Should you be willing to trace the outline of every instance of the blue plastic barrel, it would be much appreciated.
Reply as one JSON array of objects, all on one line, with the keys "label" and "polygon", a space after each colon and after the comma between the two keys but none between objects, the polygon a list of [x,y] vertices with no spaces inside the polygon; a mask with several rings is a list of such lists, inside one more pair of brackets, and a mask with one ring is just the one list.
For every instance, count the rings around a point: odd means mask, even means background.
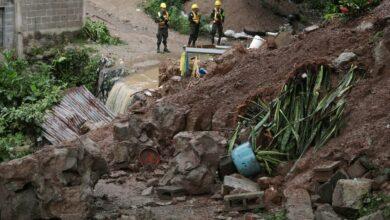
[{"label": "blue plastic barrel", "polygon": [[231,156],[236,167],[239,173],[247,177],[250,177],[255,175],[261,172],[261,167],[257,160],[252,148],[251,144],[247,142],[239,146],[232,151]]}]

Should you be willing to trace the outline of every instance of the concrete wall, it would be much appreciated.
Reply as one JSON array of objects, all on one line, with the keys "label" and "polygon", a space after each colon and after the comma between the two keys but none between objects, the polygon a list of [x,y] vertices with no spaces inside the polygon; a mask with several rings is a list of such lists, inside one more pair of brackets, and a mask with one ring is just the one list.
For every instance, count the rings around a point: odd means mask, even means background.
[{"label": "concrete wall", "polygon": [[1,41],[1,45],[2,47],[7,49],[11,49],[15,47],[15,40],[14,42],[15,34],[15,12],[14,1],[6,0],[0,0],[1,20],[1,34],[2,36],[0,37]]},{"label": "concrete wall", "polygon": [[81,29],[84,23],[85,9],[85,0],[0,0],[0,32],[2,37],[0,37],[1,46],[6,49],[16,48],[17,54],[22,55],[23,47],[23,39],[36,32],[47,34],[59,34],[65,31],[73,31]]},{"label": "concrete wall", "polygon": [[59,33],[65,31],[71,31],[79,29],[82,27],[84,19],[84,0],[20,0],[20,4],[22,32],[27,33],[32,33],[38,31],[42,33]]}]

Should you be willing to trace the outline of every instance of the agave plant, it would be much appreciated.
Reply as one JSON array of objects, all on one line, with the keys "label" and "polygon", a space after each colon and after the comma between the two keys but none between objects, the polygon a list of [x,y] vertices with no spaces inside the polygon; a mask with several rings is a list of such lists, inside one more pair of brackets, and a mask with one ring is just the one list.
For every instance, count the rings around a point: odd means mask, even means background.
[{"label": "agave plant", "polygon": [[326,144],[329,139],[337,134],[343,123],[343,117],[346,104],[345,96],[352,86],[354,79],[354,67],[352,67],[335,88],[332,87],[330,75],[330,69],[321,66],[318,72],[313,73],[309,70],[290,79],[283,88],[281,93],[278,97],[268,104],[260,99],[253,101],[247,108],[245,115],[241,116],[241,119],[229,143],[229,151],[232,150],[238,139],[241,129],[248,128],[251,130],[249,138],[259,162],[271,173],[272,166],[277,164],[284,159],[291,159],[300,158],[307,150],[312,145],[316,150]]}]

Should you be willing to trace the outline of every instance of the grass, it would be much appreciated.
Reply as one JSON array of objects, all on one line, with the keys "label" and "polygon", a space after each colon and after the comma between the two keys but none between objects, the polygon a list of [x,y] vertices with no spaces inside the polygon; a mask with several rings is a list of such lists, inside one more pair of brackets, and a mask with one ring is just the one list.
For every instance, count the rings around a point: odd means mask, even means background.
[{"label": "grass", "polygon": [[363,205],[358,211],[358,216],[361,217],[369,215],[376,212],[380,210],[382,211],[385,219],[390,219],[390,197],[389,195],[381,194],[369,194],[364,197],[363,201]]},{"label": "grass", "polygon": [[346,103],[345,97],[352,87],[355,76],[355,68],[350,69],[336,87],[332,87],[331,82],[331,69],[321,65],[315,72],[309,67],[303,72],[290,79],[283,88],[281,94],[275,99],[269,103],[264,102],[261,98],[257,98],[247,107],[246,112],[241,119],[229,143],[230,152],[238,139],[241,129],[249,128],[251,131],[249,140],[256,154],[258,160],[267,171],[271,173],[273,167],[283,160],[296,159],[302,157],[309,147],[313,147],[318,149],[325,145],[331,138],[337,135],[343,124],[343,119]]}]

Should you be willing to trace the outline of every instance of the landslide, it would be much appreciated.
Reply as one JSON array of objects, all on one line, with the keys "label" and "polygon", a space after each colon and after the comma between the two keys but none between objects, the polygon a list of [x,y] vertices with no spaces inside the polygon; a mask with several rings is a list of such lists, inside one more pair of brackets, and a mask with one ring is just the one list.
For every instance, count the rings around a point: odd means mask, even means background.
[{"label": "landslide", "polygon": [[[335,22],[310,33],[304,33],[297,35],[290,45],[273,50],[264,48],[247,52],[239,47],[216,59],[214,63],[208,65],[211,73],[204,78],[190,84],[178,93],[164,97],[160,104],[166,103],[182,106],[188,106],[190,110],[187,116],[187,130],[212,130],[230,132],[235,127],[238,114],[238,108],[254,96],[260,96],[268,102],[279,94],[281,88],[295,68],[305,63],[330,63],[343,52],[348,51],[354,52],[358,56],[353,63],[365,72],[348,96],[347,105],[346,124],[339,136],[331,140],[315,157],[310,153],[305,156],[314,158],[307,163],[312,163],[317,159],[323,160],[342,159],[348,161],[362,154],[366,154],[374,164],[382,168],[390,166],[389,158],[390,152],[389,144],[390,138],[390,117],[388,111],[390,107],[390,70],[388,66],[379,68],[375,61],[374,49],[378,43],[375,36],[389,26],[390,2],[385,0],[381,5],[364,17],[352,20],[347,23]],[[373,29],[365,31],[357,31],[356,27],[364,21],[369,21],[375,24]],[[350,66],[339,67],[336,77],[340,78]]]}]

